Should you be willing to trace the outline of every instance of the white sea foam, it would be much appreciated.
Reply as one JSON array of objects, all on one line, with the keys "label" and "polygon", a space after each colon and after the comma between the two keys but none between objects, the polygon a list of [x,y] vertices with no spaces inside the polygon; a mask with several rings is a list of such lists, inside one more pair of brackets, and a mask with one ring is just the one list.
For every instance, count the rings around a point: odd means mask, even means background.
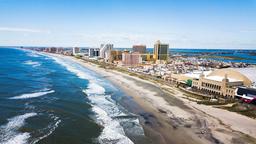
[{"label": "white sea foam", "polygon": [[54,116],[52,117],[54,121],[54,123],[50,124],[45,128],[40,131],[42,131],[46,130],[48,132],[46,134],[38,138],[32,142],[32,144],[36,144],[36,143],[52,134],[54,132],[61,122],[61,119],[60,121],[59,117]]},{"label": "white sea foam", "polygon": [[30,50],[26,51],[28,52],[27,55],[31,57],[40,57],[40,53],[35,51]]},{"label": "white sea foam", "polygon": [[47,94],[53,93],[56,91],[53,90],[45,89],[37,92],[24,94],[17,96],[15,96],[8,99],[25,99],[34,98],[46,95]]},{"label": "white sea foam", "polygon": [[33,66],[31,67],[36,67],[41,66],[41,63],[35,61],[29,60],[27,61],[25,61],[24,64],[29,65]]},{"label": "white sea foam", "polygon": [[93,83],[90,83],[88,87],[84,92],[88,95],[88,98],[91,102],[93,107],[92,108],[96,115],[96,122],[101,125],[105,127],[104,128],[101,134],[98,139],[100,144],[110,144],[114,143],[121,144],[132,144],[133,142],[126,136],[122,126],[121,126],[119,121],[112,118],[119,116],[125,116],[126,114],[121,111],[118,107],[112,100],[110,96],[111,95],[104,95],[105,89],[97,84]]},{"label": "white sea foam", "polygon": [[17,48],[17,50],[20,50],[26,52],[27,56],[33,57],[37,58],[36,57],[44,56],[45,57],[50,57],[48,55],[44,54],[41,52],[36,51],[27,49],[23,49]]},{"label": "white sea foam", "polygon": [[20,128],[25,124],[25,120],[29,118],[38,115],[35,113],[27,113],[22,115],[21,115],[13,117],[13,118],[8,119],[8,123],[7,124],[0,127],[0,143],[3,144],[23,144],[27,143],[27,141],[30,136],[30,134],[26,132],[24,133],[19,133],[18,130]]},{"label": "white sea foam", "polygon": [[103,126],[104,126],[104,128],[100,136],[99,137],[99,143],[104,144],[110,144],[114,143],[119,144],[133,144],[133,142],[126,136],[124,131],[122,127],[118,121],[117,120],[113,120],[112,118],[108,116],[107,112],[97,106],[93,106],[92,110],[98,115],[96,115],[97,119],[97,122]]},{"label": "white sea foam", "polygon": [[111,98],[111,96],[109,95],[89,95],[88,98],[92,103],[93,104],[106,111],[110,117],[126,116],[126,114],[119,109],[119,108]]},{"label": "white sea foam", "polygon": [[85,93],[89,95],[98,94],[104,94],[105,93],[105,89],[101,86],[95,83],[89,83],[88,87],[85,92],[87,92]]},{"label": "white sea foam", "polygon": [[118,106],[111,98],[110,95],[105,95],[105,88],[99,84],[103,82],[102,81],[85,71],[78,65],[72,62],[64,60],[60,58],[54,57],[52,57],[55,61],[63,66],[68,70],[73,73],[77,75],[79,78],[89,80],[89,84],[88,87],[84,91],[88,97],[92,104],[92,110],[95,112],[96,116],[96,122],[104,127],[104,128],[101,134],[98,139],[101,144],[114,144],[112,143],[121,144],[133,144],[133,143],[125,134],[124,130],[119,121],[115,117],[121,116],[125,116],[126,114],[121,111]]},{"label": "white sea foam", "polygon": [[79,78],[88,80],[92,80],[95,78],[86,73],[81,70],[80,70],[79,66],[71,62],[65,61],[62,59],[56,57],[52,57],[52,59],[56,60],[55,61],[63,66],[69,71],[77,75]]},{"label": "white sea foam", "polygon": [[26,144],[28,139],[29,137],[30,139],[30,134],[26,132],[24,133],[18,134],[12,138],[8,140],[7,141],[2,143],[3,144]]}]

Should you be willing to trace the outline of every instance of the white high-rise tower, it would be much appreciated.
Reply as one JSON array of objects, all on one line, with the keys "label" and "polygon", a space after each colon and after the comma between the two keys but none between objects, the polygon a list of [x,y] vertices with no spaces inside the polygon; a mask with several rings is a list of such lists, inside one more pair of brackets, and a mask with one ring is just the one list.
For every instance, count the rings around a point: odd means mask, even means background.
[{"label": "white high-rise tower", "polygon": [[108,61],[110,58],[111,51],[113,48],[113,44],[101,44],[100,49],[100,57],[104,59],[106,60],[104,61]]}]

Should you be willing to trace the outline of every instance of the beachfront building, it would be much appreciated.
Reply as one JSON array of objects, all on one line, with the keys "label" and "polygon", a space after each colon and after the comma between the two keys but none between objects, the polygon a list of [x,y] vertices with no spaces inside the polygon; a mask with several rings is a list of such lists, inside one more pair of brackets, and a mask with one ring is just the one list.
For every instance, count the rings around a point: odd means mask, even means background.
[{"label": "beachfront building", "polygon": [[100,49],[98,48],[89,48],[88,51],[88,56],[91,57],[99,57]]},{"label": "beachfront building", "polygon": [[46,52],[52,53],[56,53],[57,52],[57,48],[55,47],[48,47],[50,48],[46,48]]},{"label": "beachfront building", "polygon": [[111,53],[111,51],[113,48],[113,44],[101,44],[100,49],[100,58],[103,58],[107,63],[109,61]]},{"label": "beachfront building", "polygon": [[205,93],[211,94],[215,96],[223,96],[229,98],[234,98],[235,95],[235,91],[237,87],[242,86],[244,85],[242,79],[237,79],[237,78],[227,74],[224,75],[214,74],[214,71],[213,73],[207,76],[201,74],[199,79],[193,79],[192,82],[192,87]]},{"label": "beachfront building", "polygon": [[256,72],[256,68],[254,67],[252,68],[236,68],[218,69],[213,71],[197,72],[192,72],[184,74],[171,74],[171,76],[170,81],[174,82],[178,84],[186,84],[187,80],[192,80],[192,86],[193,90],[206,95],[211,96],[209,95],[216,96],[217,96],[229,98],[234,98],[235,96],[235,92],[237,88],[242,86],[247,87],[254,87],[256,80],[256,76],[253,74]]},{"label": "beachfront building", "polygon": [[78,47],[74,47],[73,50],[73,55],[78,55],[76,54],[80,53],[80,48]]},{"label": "beachfront building", "polygon": [[109,61],[111,62],[118,61],[122,61],[122,54],[123,52],[119,50],[111,50],[110,58]]},{"label": "beachfront building", "polygon": [[57,48],[57,52],[55,53],[62,54],[64,52],[64,48],[60,47],[61,48]]},{"label": "beachfront building", "polygon": [[159,40],[155,43],[154,48],[154,59],[157,61],[166,61],[168,60],[169,52],[169,46],[168,44],[164,44],[159,41]]},{"label": "beachfront building", "polygon": [[133,45],[133,49],[132,47],[133,52],[137,52],[141,54],[145,54],[146,52],[146,45]]},{"label": "beachfront building", "polygon": [[140,53],[136,52],[123,52],[122,55],[122,65],[125,66],[137,66],[142,63],[142,59],[140,55]]}]

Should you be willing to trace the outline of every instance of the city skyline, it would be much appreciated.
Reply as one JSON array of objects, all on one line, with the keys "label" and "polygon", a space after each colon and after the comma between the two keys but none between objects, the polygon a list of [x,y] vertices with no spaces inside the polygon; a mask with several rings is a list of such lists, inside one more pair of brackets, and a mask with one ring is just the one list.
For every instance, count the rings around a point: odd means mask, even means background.
[{"label": "city skyline", "polygon": [[57,0],[52,1],[48,0],[40,0],[36,1],[28,0],[21,1],[15,0],[0,0],[1,4],[0,9],[0,16],[1,20],[0,29],[0,45],[6,46],[11,45],[34,46],[65,46],[63,47],[77,46],[81,47],[92,46],[98,47],[102,43],[112,43],[117,47],[131,47],[135,44],[144,44],[148,47],[153,48],[155,41],[160,40],[165,43],[169,43],[171,48],[230,48],[251,49],[256,48],[256,28],[255,30],[256,20],[253,18],[256,17],[256,0],[239,0],[235,1],[225,0],[213,0],[209,1],[197,0],[190,1],[186,0],[179,1],[175,0],[166,1],[162,0],[142,0],[138,1],[132,0],[119,1],[115,0],[107,0],[85,1],[79,0],[73,1],[67,0],[63,1]]}]

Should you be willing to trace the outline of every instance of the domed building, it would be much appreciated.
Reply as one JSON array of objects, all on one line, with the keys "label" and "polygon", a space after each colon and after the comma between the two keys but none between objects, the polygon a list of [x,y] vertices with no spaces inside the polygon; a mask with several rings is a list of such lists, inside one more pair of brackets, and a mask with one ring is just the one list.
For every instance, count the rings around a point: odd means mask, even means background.
[{"label": "domed building", "polygon": [[256,71],[256,67],[252,67],[254,68],[237,68],[219,69],[211,72],[207,75],[202,74],[197,78],[192,78],[192,87],[201,91],[205,93],[211,94],[217,96],[222,96],[228,98],[234,98],[235,96],[236,89],[241,86],[249,87],[253,87],[255,86],[256,78],[256,74],[255,76]]}]

